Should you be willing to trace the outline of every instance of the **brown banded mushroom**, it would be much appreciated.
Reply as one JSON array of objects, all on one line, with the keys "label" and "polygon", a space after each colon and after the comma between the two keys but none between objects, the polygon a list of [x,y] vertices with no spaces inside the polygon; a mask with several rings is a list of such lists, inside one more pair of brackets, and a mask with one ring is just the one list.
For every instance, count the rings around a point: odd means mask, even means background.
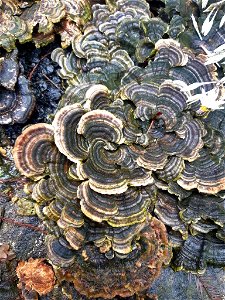
[{"label": "brown banded mushroom", "polygon": [[20,173],[28,177],[41,178],[46,169],[46,164],[49,162],[54,161],[56,154],[57,150],[54,144],[53,128],[51,125],[40,123],[26,128],[16,141],[13,152],[15,162],[18,169]]},{"label": "brown banded mushroom", "polygon": [[150,202],[153,202],[155,197],[155,191],[153,187],[151,190],[144,188],[146,187],[136,188],[130,187],[127,191],[121,194],[117,195],[106,195],[98,193],[91,189],[87,181],[79,185],[78,192],[78,198],[80,198],[81,209],[86,216],[93,220],[97,222],[107,221],[111,226],[116,227],[129,226],[129,225],[141,222],[145,220],[148,207],[150,206]]},{"label": "brown banded mushroom", "polygon": [[189,190],[196,188],[202,193],[211,194],[215,194],[220,191],[225,189],[225,171],[224,160],[217,161],[211,157],[207,150],[203,149],[199,152],[200,157],[195,160],[194,162],[190,163],[189,162],[185,163],[185,167],[182,173],[180,178],[177,182],[182,188]]},{"label": "brown banded mushroom", "polygon": [[184,224],[179,214],[179,205],[177,199],[174,195],[171,195],[168,193],[160,191],[157,196],[157,200],[154,211],[159,219],[166,225],[171,227],[173,231],[179,231],[182,235],[183,239],[186,239],[188,234],[188,230],[187,225]]},{"label": "brown banded mushroom", "polygon": [[64,267],[68,267],[74,263],[75,257],[75,250],[70,247],[69,243],[63,238],[62,237],[58,238],[52,235],[48,235],[46,238],[46,242],[48,254],[48,257],[52,263],[56,266]]},{"label": "brown banded mushroom", "polygon": [[191,234],[194,235],[201,233],[205,234],[214,231],[212,230],[217,230],[216,236],[219,238],[220,226],[214,223],[213,221],[200,219],[200,220],[195,223],[191,223],[191,225],[189,227]]},{"label": "brown banded mushroom", "polygon": [[199,194],[195,194],[193,193],[192,195],[185,199],[185,208],[181,210],[180,215],[181,218],[187,223],[195,223],[201,219],[204,220],[210,220],[214,221],[214,223],[221,226],[222,227],[225,222],[224,199],[218,197],[212,196],[204,196],[204,198],[202,201],[202,196]]},{"label": "brown banded mushroom", "polygon": [[[195,269],[203,269],[213,258],[213,253],[201,265],[198,241],[208,239],[208,235],[223,236],[221,224],[213,225],[218,221],[223,222],[223,209],[218,205],[215,215],[207,210],[204,215],[204,204],[199,206],[200,210],[195,217],[189,196],[204,202],[203,194],[210,193],[219,201],[224,189],[224,152],[221,132],[208,124],[201,114],[201,99],[196,103],[192,103],[193,97],[203,97],[201,86],[207,91],[217,88],[215,67],[205,65],[206,58],[202,55],[197,55],[172,39],[159,39],[169,29],[157,19],[151,20],[148,3],[143,0],[119,0],[105,5],[93,5],[93,18],[73,40],[71,53],[67,53],[61,49],[54,50],[52,57],[60,66],[60,76],[66,80],[68,85],[52,124],[40,124],[40,130],[49,130],[47,137],[42,133],[35,135],[36,141],[27,147],[17,147],[33,127],[26,129],[18,139],[14,152],[16,163],[23,174],[36,180],[33,190],[33,197],[41,208],[44,220],[49,221],[51,234],[46,237],[48,256],[53,265],[63,268],[68,268],[71,275],[70,280],[80,292],[89,297],[101,297],[128,296],[146,288],[155,276],[167,256],[169,247],[165,235],[165,227],[150,215],[154,210],[157,216],[168,226],[173,245],[180,248],[174,262],[178,259],[177,265],[189,265],[194,261]],[[215,244],[221,256],[225,248],[223,241],[217,238],[208,244]],[[36,170],[40,170],[40,174],[35,174],[33,159],[41,163]],[[32,163],[30,171],[27,162],[27,154]],[[30,151],[43,144],[32,156]],[[106,291],[102,281],[103,275],[107,282]],[[127,36],[123,37],[123,30],[128,31]],[[215,216],[220,208],[222,212],[219,216]],[[143,43],[135,43],[141,38]],[[199,194],[195,197],[196,191],[197,187]],[[144,60],[144,65],[137,63]],[[153,47],[154,51],[146,51]],[[192,89],[192,84],[198,88]],[[22,163],[18,162],[18,156]],[[195,240],[192,234],[196,234]]]},{"label": "brown banded mushroom", "polygon": [[185,241],[183,246],[177,255],[173,263],[174,268],[177,270],[186,270],[190,271],[194,273],[203,274],[206,268],[207,263],[214,264],[220,266],[224,266],[225,254],[224,243],[220,240],[210,235],[199,234],[195,236],[191,236]]}]

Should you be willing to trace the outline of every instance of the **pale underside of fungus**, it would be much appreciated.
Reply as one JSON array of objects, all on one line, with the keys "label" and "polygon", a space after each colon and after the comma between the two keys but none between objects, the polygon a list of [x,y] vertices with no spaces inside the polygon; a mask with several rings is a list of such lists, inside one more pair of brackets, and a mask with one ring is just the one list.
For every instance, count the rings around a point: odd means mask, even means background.
[{"label": "pale underside of fungus", "polygon": [[[184,246],[174,262],[177,268],[190,269],[193,264],[186,262],[191,244],[207,239],[204,234],[209,233],[216,236],[208,241],[218,250],[217,244],[224,246],[223,228],[225,219],[223,194],[225,180],[224,140],[220,131],[210,126],[205,120],[207,110],[202,103],[202,85],[205,92],[217,91],[216,100],[223,98],[223,88],[216,85],[217,75],[215,66],[205,64],[207,57],[202,54],[196,54],[171,38],[163,38],[166,32],[169,36],[168,26],[158,18],[152,18],[147,1],[119,0],[110,5],[97,5],[92,6],[93,19],[84,26],[83,32],[73,38],[72,45],[73,50],[69,53],[59,48],[53,51],[52,59],[60,65],[59,75],[67,81],[68,85],[52,124],[41,123],[27,127],[16,141],[13,153],[16,165],[21,174],[31,179],[34,183],[27,188],[36,202],[38,214],[49,225],[50,233],[46,240],[49,259],[55,265],[69,270],[70,279],[78,290],[89,297],[129,296],[147,287],[157,276],[162,266],[170,257],[170,248],[162,222],[171,228],[171,241],[174,246]],[[205,246],[201,265],[196,263],[194,271],[203,270],[212,259]],[[96,285],[92,284],[88,268],[92,268]],[[106,290],[102,284],[102,276],[106,276]],[[123,266],[119,275],[115,270],[118,265]],[[220,251],[221,259],[219,263],[224,262],[224,252]],[[198,101],[191,101],[198,94]],[[190,87],[197,82],[196,89]],[[144,269],[144,265],[148,267],[149,273]],[[191,237],[191,233],[196,234],[196,238]]]}]

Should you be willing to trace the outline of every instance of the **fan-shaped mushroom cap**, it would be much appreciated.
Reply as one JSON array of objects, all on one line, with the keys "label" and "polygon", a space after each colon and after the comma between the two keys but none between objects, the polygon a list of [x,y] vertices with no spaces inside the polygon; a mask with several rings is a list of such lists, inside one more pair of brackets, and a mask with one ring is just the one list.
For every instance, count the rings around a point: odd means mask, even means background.
[{"label": "fan-shaped mushroom cap", "polygon": [[89,112],[88,112],[80,118],[77,130],[78,134],[83,134],[90,142],[97,138],[118,144],[122,144],[124,141],[122,132],[123,126],[122,121],[114,116],[113,114],[105,110],[94,110]]},{"label": "fan-shaped mushroom cap", "polygon": [[224,265],[225,257],[225,250],[224,243],[218,239],[214,238],[209,235],[197,234],[199,235],[191,236],[185,241],[183,246],[175,259],[173,263],[175,270],[186,270],[191,271],[195,273],[201,274],[205,271],[207,264],[214,264],[222,266]]},{"label": "fan-shaped mushroom cap", "polygon": [[14,147],[13,154],[15,163],[20,173],[28,177],[40,178],[45,171],[46,164],[54,160],[57,152],[57,148],[54,144],[53,128],[52,125],[42,123],[31,126],[25,129],[21,135],[17,139]]},{"label": "fan-shaped mushroom cap", "polygon": [[136,117],[138,117],[143,121],[147,119],[148,120],[153,116],[156,110],[157,99],[159,87],[157,84],[153,83],[150,84],[148,83],[139,84],[133,81],[129,84],[127,84],[122,92],[122,96],[125,100],[127,98],[131,100],[135,104],[136,108],[135,113]]},{"label": "fan-shaped mushroom cap", "polygon": [[[113,228],[109,225],[105,223],[95,224],[92,220],[85,219],[84,225],[78,224],[77,226],[77,217],[78,213],[72,218],[75,220],[70,219],[70,223],[64,216],[59,221],[58,219],[58,224],[62,229],[63,236],[65,237],[65,242],[63,238],[61,243],[60,240],[51,237],[47,237],[47,242],[50,261],[51,259],[54,264],[63,266],[64,264],[72,264],[73,259],[65,261],[63,257],[61,263],[60,252],[56,249],[62,249],[59,247],[65,247],[65,252],[67,248],[72,250],[76,250],[81,249],[89,242],[94,243],[96,247],[98,247],[101,253],[106,253],[110,251],[115,251],[116,255],[126,257],[134,248],[133,244],[135,239],[139,237],[139,233],[146,225],[146,221],[128,226],[122,226]],[[108,244],[105,249],[106,243]]]},{"label": "fan-shaped mushroom cap", "polygon": [[105,195],[97,193],[91,189],[88,182],[86,181],[79,186],[78,191],[78,196],[81,200],[81,209],[86,216],[93,220],[97,222],[107,221],[111,226],[116,227],[128,226],[137,223],[139,223],[145,220],[147,212],[147,208],[149,207],[151,201],[154,200],[154,188],[151,195],[150,192],[152,191],[146,191],[144,187],[138,189],[130,187],[126,192],[118,195]]},{"label": "fan-shaped mushroom cap", "polygon": [[201,233],[205,234],[210,232],[214,230],[218,231],[217,232],[216,235],[219,239],[218,233],[220,232],[219,227],[220,229],[219,225],[215,224],[213,221],[200,219],[200,220],[195,223],[191,223],[191,225],[189,227],[191,234],[195,235]]},{"label": "fan-shaped mushroom cap", "polygon": [[72,200],[63,207],[60,217],[57,222],[58,226],[62,229],[64,229],[70,226],[78,228],[84,225],[84,216],[80,209],[78,199],[76,199],[72,201]]},{"label": "fan-shaped mushroom cap", "polygon": [[225,189],[225,171],[224,160],[218,162],[212,159],[208,152],[202,149],[200,152],[200,157],[191,163],[187,162],[183,171],[180,178],[177,182],[182,188],[189,190],[196,188],[201,192],[208,194],[215,194],[220,191]]},{"label": "fan-shaped mushroom cap", "polygon": [[[73,104],[75,105],[70,105],[65,107],[58,111],[53,121],[54,133],[55,142],[60,152],[67,156],[70,160],[76,162],[87,157],[88,144],[87,143],[82,135],[78,134],[77,130],[78,124],[82,115],[85,114],[85,110],[78,104]],[[67,129],[70,128],[70,130]]]},{"label": "fan-shaped mushroom cap", "polygon": [[174,156],[173,156],[168,159],[166,164],[163,168],[162,170],[157,170],[157,172],[156,172],[159,178],[167,182],[169,182],[172,180],[176,180],[183,169],[184,167],[184,162],[182,158]]},{"label": "fan-shaped mushroom cap", "polygon": [[180,43],[172,39],[161,39],[156,42],[155,47],[158,51],[158,53],[156,57],[156,61],[159,60],[167,60],[169,63],[171,67],[181,66],[185,66],[187,64],[188,60],[188,55],[183,51],[181,49]]},{"label": "fan-shaped mushroom cap", "polygon": [[175,231],[180,231],[183,237],[187,237],[188,231],[187,232],[187,227],[182,221],[182,220],[179,215],[179,211],[178,202],[175,196],[169,194],[165,192],[158,192],[157,199],[157,200],[154,211],[160,220],[165,224],[169,226]]},{"label": "fan-shaped mushroom cap", "polygon": [[206,196],[202,197],[202,195],[193,193],[191,196],[185,199],[185,208],[181,210],[180,216],[185,222],[190,223],[190,222],[195,223],[200,219],[207,220],[207,219],[212,220],[217,224],[221,226],[225,223],[225,212],[224,207],[225,203],[224,202],[225,200],[218,197],[212,196]]},{"label": "fan-shaped mushroom cap", "polygon": [[46,238],[47,249],[48,253],[48,257],[54,265],[63,267],[67,267],[74,263],[75,255],[75,250],[72,249],[67,241],[61,237],[60,238],[56,238],[52,235],[48,235]]}]

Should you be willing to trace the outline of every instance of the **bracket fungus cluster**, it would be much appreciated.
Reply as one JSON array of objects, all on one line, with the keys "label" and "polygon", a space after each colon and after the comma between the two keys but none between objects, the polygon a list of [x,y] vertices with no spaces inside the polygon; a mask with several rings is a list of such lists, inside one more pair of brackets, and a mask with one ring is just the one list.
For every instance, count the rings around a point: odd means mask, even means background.
[{"label": "bracket fungus cluster", "polygon": [[[117,0],[104,5],[96,4],[92,7],[93,19],[85,25],[83,31],[73,37],[71,53],[60,48],[52,51],[52,59],[60,65],[59,74],[68,84],[52,124],[41,123],[27,127],[17,139],[13,152],[15,163],[20,173],[34,181],[26,189],[36,202],[37,213],[49,228],[49,234],[46,239],[49,258],[53,265],[67,270],[67,279],[73,282],[76,289],[89,297],[101,297],[128,296],[145,289],[158,275],[163,264],[168,263],[171,255],[164,224],[168,226],[172,245],[181,249],[174,261],[174,266],[197,272],[205,269],[207,263],[224,264],[225,254],[224,234],[225,212],[224,204],[225,174],[224,134],[206,122],[207,108],[202,105],[203,92],[215,91],[217,101],[224,95],[224,86],[217,84],[216,68],[213,64],[206,65],[206,55],[196,54],[171,38],[169,28],[161,19],[152,18],[148,3],[143,0]],[[202,252],[196,250],[199,240],[208,242],[213,251],[209,252],[206,246]],[[217,260],[212,257],[213,253],[220,255]]]},{"label": "bracket fungus cluster", "polygon": [[[70,43],[72,37],[80,32],[79,27],[83,25],[90,17],[90,5],[88,0],[79,0],[75,1],[67,0],[54,0],[22,1],[17,0],[13,1],[9,0],[2,0],[0,3],[0,17],[1,21],[0,36],[0,46],[9,51],[15,48],[15,44],[17,40],[21,43],[24,43],[33,40],[36,46],[39,47],[53,41],[55,33],[60,33],[63,47],[67,47]],[[57,24],[59,28],[55,28]]]}]

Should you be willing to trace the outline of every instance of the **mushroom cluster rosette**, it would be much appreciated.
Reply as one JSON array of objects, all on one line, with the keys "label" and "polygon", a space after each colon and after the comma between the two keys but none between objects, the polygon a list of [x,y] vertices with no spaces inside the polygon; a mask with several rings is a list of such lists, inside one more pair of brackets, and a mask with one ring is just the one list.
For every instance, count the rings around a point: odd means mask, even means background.
[{"label": "mushroom cluster rosette", "polygon": [[[157,276],[163,263],[167,262],[170,256],[169,245],[162,222],[168,226],[172,244],[182,249],[174,263],[179,268],[199,270],[211,261],[205,248],[204,263],[198,266],[191,263],[196,254],[187,255],[189,242],[194,243],[209,233],[225,248],[223,231],[224,219],[223,191],[225,187],[224,143],[221,132],[205,121],[205,109],[201,104],[201,85],[207,91],[217,88],[215,66],[205,64],[205,56],[195,54],[172,39],[162,39],[167,28],[163,22],[151,17],[146,1],[120,0],[107,5],[93,5],[93,20],[85,26],[82,34],[74,38],[72,53],[57,49],[53,51],[52,57],[60,66],[60,76],[67,81],[68,85],[52,124],[41,123],[27,127],[17,139],[14,150],[14,159],[19,172],[34,181],[26,189],[37,203],[37,212],[51,231],[46,240],[49,258],[54,265],[69,269],[70,279],[78,290],[89,297],[101,297],[128,296],[146,288]],[[199,102],[192,101],[198,94]],[[220,87],[218,98],[224,92]],[[195,232],[196,240],[191,237]],[[214,211],[209,210],[213,204]],[[103,286],[102,275],[105,279]]]},{"label": "mushroom cluster rosette", "polygon": [[[79,104],[73,104],[65,107],[57,112],[52,125],[41,123],[26,128],[16,142],[14,150],[14,158],[17,166],[22,174],[33,179],[35,183],[27,188],[32,194],[32,198],[37,201],[39,214],[49,225],[50,233],[46,240],[48,249],[48,256],[53,264],[64,268],[73,267],[73,281],[76,288],[90,297],[105,296],[109,286],[113,287],[111,295],[130,295],[147,287],[158,275],[163,263],[167,263],[170,257],[170,253],[164,225],[149,214],[149,208],[153,207],[156,195],[156,188],[150,171],[138,165],[135,161],[124,138],[122,120],[106,109],[86,110]],[[99,264],[104,262],[108,275],[115,273],[107,284],[107,290],[102,284],[102,280],[99,274]],[[95,271],[95,277],[96,289],[91,285],[90,268]],[[117,281],[117,266],[121,264],[121,281]],[[133,279],[137,284],[134,289],[129,288],[129,277]],[[116,280],[118,284],[113,286],[111,280]],[[68,139],[68,133],[72,133],[73,137]],[[83,288],[84,282],[88,282],[85,290]],[[147,277],[142,278],[143,271]],[[130,258],[134,267],[131,267]],[[124,280],[123,273],[127,274]]]}]

